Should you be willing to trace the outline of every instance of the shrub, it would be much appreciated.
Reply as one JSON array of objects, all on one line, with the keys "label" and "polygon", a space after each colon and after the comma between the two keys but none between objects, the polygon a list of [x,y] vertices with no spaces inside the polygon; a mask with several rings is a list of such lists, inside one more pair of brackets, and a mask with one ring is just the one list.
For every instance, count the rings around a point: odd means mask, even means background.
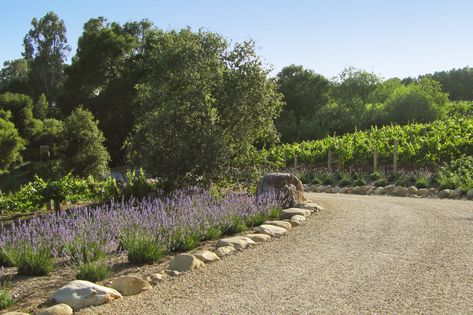
[{"label": "shrub", "polygon": [[312,181],[313,186],[314,185],[317,185],[321,183],[321,181],[318,177],[314,177]]},{"label": "shrub", "polygon": [[269,217],[271,219],[276,219],[280,218],[281,214],[282,208],[278,206],[277,206],[270,208]]},{"label": "shrub", "polygon": [[247,218],[246,221],[246,225],[250,227],[257,226],[261,225],[268,217],[269,216],[263,213],[259,213],[257,214],[256,214]]},{"label": "shrub", "polygon": [[366,185],[366,182],[362,177],[358,177],[353,183],[354,186],[362,186]]},{"label": "shrub", "polygon": [[28,244],[23,244],[25,245],[19,247],[15,264],[18,268],[18,273],[22,275],[39,276],[47,275],[53,270],[54,266],[53,262],[53,258],[51,250],[48,246],[42,244],[35,247]]},{"label": "shrub", "polygon": [[221,228],[218,226],[212,226],[208,228],[204,235],[203,240],[214,240],[219,239],[222,235],[223,234]]},{"label": "shrub", "polygon": [[135,198],[136,199],[142,199],[148,196],[153,192],[157,191],[157,186],[152,182],[148,180],[142,168],[138,172],[134,171],[127,171],[126,175],[127,183],[123,187],[122,191],[125,199]]},{"label": "shrub", "polygon": [[170,246],[170,251],[187,251],[195,248],[198,246],[200,239],[200,235],[197,231],[185,230],[175,229],[171,237]]},{"label": "shrub", "polygon": [[388,185],[388,183],[387,179],[383,178],[378,180],[373,184],[377,187],[383,187]]},{"label": "shrub", "polygon": [[76,279],[80,280],[84,280],[94,282],[101,281],[105,279],[110,275],[111,269],[110,265],[103,261],[97,261],[93,262],[89,262],[85,263],[79,265],[78,271],[76,275]]},{"label": "shrub", "polygon": [[473,188],[473,156],[467,156],[465,155],[460,158],[452,161],[448,164],[444,164],[438,171],[436,176],[436,180],[439,184],[442,189],[448,188],[453,189],[460,187],[465,191]]},{"label": "shrub", "polygon": [[224,234],[227,235],[231,235],[243,232],[247,230],[249,228],[248,227],[243,219],[239,217],[235,216],[230,220],[231,222],[226,228],[224,231]]},{"label": "shrub", "polygon": [[121,235],[120,240],[121,245],[127,252],[128,261],[133,264],[138,264],[155,262],[161,260],[167,253],[167,248],[159,242],[157,238],[150,233],[134,228],[126,231]]},{"label": "shrub", "polygon": [[369,179],[372,180],[378,180],[382,177],[380,172],[376,171],[374,172],[369,175]]},{"label": "shrub", "polygon": [[326,185],[330,185],[334,183],[336,181],[331,173],[324,173],[322,176],[322,181],[321,179],[322,184]]},{"label": "shrub", "polygon": [[9,244],[3,244],[0,248],[0,268],[3,267],[11,267],[15,266],[16,259],[16,255],[17,251],[16,252],[15,247]]},{"label": "shrub", "polygon": [[420,176],[416,179],[415,184],[415,186],[418,188],[427,188],[429,183],[429,179],[425,176]]},{"label": "shrub", "polygon": [[5,274],[3,267],[0,267],[0,310],[2,310],[14,304],[14,301],[11,295],[9,290],[9,286],[10,280],[2,281],[3,276],[4,278],[4,272]]},{"label": "shrub", "polygon": [[339,186],[342,187],[343,187],[351,185],[352,181],[350,174],[341,172],[339,176],[340,176]]}]

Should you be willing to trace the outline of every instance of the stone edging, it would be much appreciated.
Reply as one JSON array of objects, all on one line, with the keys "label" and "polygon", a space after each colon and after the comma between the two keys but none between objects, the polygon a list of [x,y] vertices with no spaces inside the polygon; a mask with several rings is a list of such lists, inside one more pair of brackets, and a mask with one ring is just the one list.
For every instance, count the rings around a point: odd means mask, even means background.
[{"label": "stone edging", "polygon": [[[73,310],[94,306],[120,299],[125,296],[134,295],[150,289],[167,278],[178,276],[183,273],[206,266],[206,264],[221,260],[224,256],[252,247],[275,238],[284,237],[292,228],[303,224],[308,216],[324,209],[317,204],[312,202],[300,204],[295,208],[283,209],[279,220],[266,221],[261,225],[241,235],[236,235],[218,240],[213,251],[201,251],[193,254],[183,253],[176,256],[170,261],[167,268],[161,273],[152,274],[145,280],[135,276],[121,276],[105,282],[106,287],[88,281],[74,280],[59,289],[50,297],[50,301],[56,305],[37,311],[34,315],[57,314],[62,314],[66,315],[73,314]],[[3,315],[9,315],[29,314],[20,312],[8,312]],[[91,292],[97,299],[91,299]]]},{"label": "stone edging", "polygon": [[458,199],[468,199],[473,200],[473,189],[468,190],[465,195],[460,187],[451,191],[450,189],[439,190],[435,188],[423,188],[419,189],[414,186],[406,187],[402,186],[390,185],[383,187],[369,186],[341,187],[337,186],[333,187],[330,185],[325,186],[323,185],[311,186],[305,185],[305,192],[350,194],[367,195],[383,195],[418,198],[438,198],[445,199],[443,198]]}]

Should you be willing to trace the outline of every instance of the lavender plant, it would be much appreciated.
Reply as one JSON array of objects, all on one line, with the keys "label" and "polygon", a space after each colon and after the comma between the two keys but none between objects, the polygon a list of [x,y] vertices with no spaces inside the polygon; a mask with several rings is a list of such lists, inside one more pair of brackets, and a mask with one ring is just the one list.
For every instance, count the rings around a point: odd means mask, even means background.
[{"label": "lavender plant", "polygon": [[[113,201],[98,207],[85,207],[77,208],[72,212],[61,212],[33,218],[27,222],[18,222],[7,228],[0,226],[0,253],[8,252],[9,256],[29,257],[29,261],[40,262],[46,266],[50,266],[48,257],[65,259],[78,267],[105,259],[110,255],[125,252],[131,263],[145,263],[159,260],[169,251],[187,250],[196,246],[201,240],[218,238],[224,232],[238,232],[247,227],[259,224],[268,218],[277,216],[280,210],[274,194],[255,196],[240,193],[229,193],[219,196],[213,196],[210,192],[199,189],[178,191],[163,198],[149,198],[138,201],[133,199],[120,202]],[[32,264],[26,264],[29,268],[23,268],[22,272],[28,271]],[[25,265],[26,258],[16,259]],[[37,263],[35,268],[40,269]]]}]

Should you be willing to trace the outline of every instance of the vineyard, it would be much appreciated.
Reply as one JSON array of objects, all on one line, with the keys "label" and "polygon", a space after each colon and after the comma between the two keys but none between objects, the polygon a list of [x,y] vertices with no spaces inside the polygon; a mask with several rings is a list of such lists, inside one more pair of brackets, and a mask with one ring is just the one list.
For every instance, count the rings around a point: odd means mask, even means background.
[{"label": "vineyard", "polygon": [[473,117],[459,117],[440,120],[427,124],[411,124],[403,126],[395,125],[378,128],[373,126],[370,131],[359,131],[339,136],[330,136],[323,139],[290,144],[285,144],[262,151],[260,155],[261,163],[266,163],[269,167],[283,168],[293,166],[295,162],[301,165],[309,166],[326,165],[329,152],[345,167],[365,165],[373,160],[373,155],[377,152],[379,159],[384,160],[392,159],[395,140],[398,144],[398,158],[400,163],[425,167],[431,167],[443,162],[447,162],[464,155],[473,155]]}]

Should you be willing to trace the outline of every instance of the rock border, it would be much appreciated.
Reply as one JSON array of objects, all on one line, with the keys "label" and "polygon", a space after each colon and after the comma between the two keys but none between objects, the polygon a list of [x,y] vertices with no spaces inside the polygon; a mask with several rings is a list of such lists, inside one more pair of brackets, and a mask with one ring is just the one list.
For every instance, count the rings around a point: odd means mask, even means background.
[{"label": "rock border", "polygon": [[[167,263],[168,268],[159,273],[154,273],[147,277],[146,280],[133,276],[124,275],[105,282],[105,286],[82,280],[74,280],[66,284],[54,293],[50,300],[54,305],[39,310],[33,314],[49,314],[50,311],[59,308],[66,308],[65,312],[60,314],[72,314],[72,310],[94,306],[110,302],[117,298],[125,298],[128,296],[138,294],[149,289],[170,278],[176,277],[191,271],[204,267],[209,263],[215,263],[221,260],[226,256],[257,246],[262,243],[270,241],[274,238],[280,238],[286,236],[293,228],[304,224],[306,220],[311,214],[318,212],[324,208],[313,202],[306,202],[291,208],[281,210],[280,219],[270,220],[243,233],[231,236],[215,241],[213,251],[203,251],[192,253],[182,253],[175,256]],[[78,283],[92,290],[115,291],[117,295],[112,298],[104,298],[99,302],[95,299],[88,305],[86,300],[84,306],[79,306],[78,294],[74,293],[74,283]],[[60,301],[56,301],[55,296],[59,292],[66,291],[68,291],[64,299]],[[6,314],[28,314],[15,311],[4,313]],[[70,300],[74,301],[69,304]]]},{"label": "rock border", "polygon": [[405,187],[392,184],[382,187],[367,185],[363,186],[345,187],[341,187],[337,186],[333,187],[330,185],[319,185],[315,186],[305,185],[305,191],[308,192],[322,193],[343,194],[372,195],[382,195],[403,197],[420,198],[460,199],[467,200],[473,200],[473,188],[464,193],[460,187],[453,190],[447,189],[440,190],[435,188],[418,188],[414,186]]}]

